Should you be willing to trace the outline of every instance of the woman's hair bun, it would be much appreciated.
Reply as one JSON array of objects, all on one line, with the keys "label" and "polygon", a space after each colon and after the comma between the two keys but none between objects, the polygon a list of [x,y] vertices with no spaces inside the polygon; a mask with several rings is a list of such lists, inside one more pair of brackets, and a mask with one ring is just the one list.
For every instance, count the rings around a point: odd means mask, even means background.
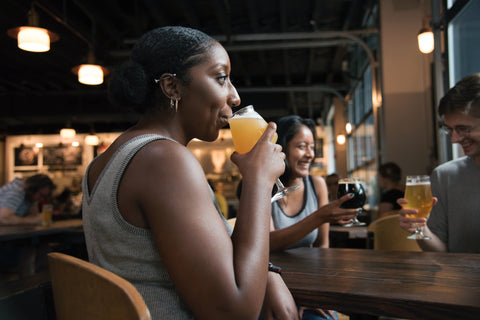
[{"label": "woman's hair bun", "polygon": [[142,65],[132,60],[128,60],[122,64],[119,68],[115,70],[110,80],[109,87],[109,100],[116,105],[124,107],[132,107],[135,109],[139,107],[143,108],[150,86],[148,84],[148,78]]}]

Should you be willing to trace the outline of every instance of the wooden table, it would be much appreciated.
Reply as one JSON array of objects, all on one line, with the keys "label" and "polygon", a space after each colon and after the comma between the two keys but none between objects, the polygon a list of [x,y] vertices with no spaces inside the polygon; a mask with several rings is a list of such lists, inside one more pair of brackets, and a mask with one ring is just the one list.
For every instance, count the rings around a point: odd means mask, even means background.
[{"label": "wooden table", "polygon": [[271,254],[271,262],[283,268],[282,276],[298,303],[307,306],[337,310],[343,313],[381,315],[413,319],[480,319],[480,254],[388,251],[380,251],[356,249],[341,249],[299,248]]},{"label": "wooden table", "polygon": [[38,247],[44,247],[47,245],[42,243],[45,236],[54,236],[55,238],[64,240],[67,235],[78,237],[77,234],[83,236],[83,223],[81,219],[74,219],[70,220],[55,221],[49,226],[29,224],[20,225],[0,225],[0,243],[8,243],[8,245],[16,248],[19,253],[15,270],[21,278],[33,275],[36,271],[36,261],[40,258],[46,256],[46,252],[38,252]]},{"label": "wooden table", "polygon": [[343,232],[348,234],[348,238],[351,239],[363,239],[367,238],[367,232],[368,234],[367,226],[362,226],[346,227],[335,225],[331,225],[329,230],[331,231],[329,232]]},{"label": "wooden table", "polygon": [[36,225],[32,224],[20,225],[0,225],[0,241],[6,241],[18,239],[32,238],[34,237],[53,234],[66,232],[73,231],[77,229],[81,229],[83,224],[81,219],[73,219],[71,220],[67,220],[57,221],[53,222],[50,226]]},{"label": "wooden table", "polygon": [[330,248],[367,248],[367,235],[368,233],[367,226],[363,226],[345,227],[337,225],[330,225],[329,234]]}]

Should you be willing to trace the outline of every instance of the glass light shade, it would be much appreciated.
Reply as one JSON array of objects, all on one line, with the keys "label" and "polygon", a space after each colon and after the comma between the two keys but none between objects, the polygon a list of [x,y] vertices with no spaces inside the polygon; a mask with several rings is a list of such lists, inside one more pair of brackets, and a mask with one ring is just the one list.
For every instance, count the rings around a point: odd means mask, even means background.
[{"label": "glass light shade", "polygon": [[92,145],[94,146],[99,144],[99,140],[98,136],[90,134],[85,137],[85,143],[88,145]]},{"label": "glass light shade", "polygon": [[338,135],[336,139],[338,144],[341,145],[345,144],[346,140],[346,139],[345,135],[341,134],[339,135]]},{"label": "glass light shade", "polygon": [[17,37],[18,47],[23,50],[27,51],[36,52],[45,52],[50,50],[50,38],[49,34],[47,30],[43,28],[33,27],[20,27]]},{"label": "glass light shade", "polygon": [[74,129],[70,128],[64,128],[60,130],[60,135],[62,138],[69,139],[74,138],[76,134],[76,131]]},{"label": "glass light shade", "polygon": [[417,34],[418,46],[420,51],[425,54],[431,53],[434,49],[434,37],[433,33],[431,29],[422,29],[418,35]]},{"label": "glass light shade", "polygon": [[104,75],[102,67],[92,64],[84,64],[79,67],[78,72],[78,81],[81,83],[88,85],[98,85],[103,83],[103,77]]}]

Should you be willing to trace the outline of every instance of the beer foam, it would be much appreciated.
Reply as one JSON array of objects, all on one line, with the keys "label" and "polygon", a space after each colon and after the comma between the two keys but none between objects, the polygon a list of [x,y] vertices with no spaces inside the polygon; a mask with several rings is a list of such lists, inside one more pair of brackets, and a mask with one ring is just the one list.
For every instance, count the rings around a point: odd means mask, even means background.
[{"label": "beer foam", "polygon": [[430,183],[428,182],[408,182],[407,181],[406,186],[421,185],[430,185]]},{"label": "beer foam", "polygon": [[[249,105],[241,109],[234,113],[232,118],[229,119],[249,118],[253,118],[264,119],[253,109],[253,105]],[[252,107],[251,110],[244,110],[245,109],[249,107]],[[243,110],[243,112],[239,112],[242,111]]]}]

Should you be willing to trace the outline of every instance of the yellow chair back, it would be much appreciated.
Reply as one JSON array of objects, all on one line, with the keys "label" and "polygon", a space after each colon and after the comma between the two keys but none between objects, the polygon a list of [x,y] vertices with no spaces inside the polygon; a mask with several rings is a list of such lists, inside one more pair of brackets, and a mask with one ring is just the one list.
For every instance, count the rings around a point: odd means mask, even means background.
[{"label": "yellow chair back", "polygon": [[56,315],[58,320],[81,320],[85,319],[122,320],[151,320],[150,313],[142,297],[137,290],[131,283],[109,271],[83,260],[62,253],[54,252],[48,254]]},{"label": "yellow chair back", "polygon": [[410,234],[399,226],[399,213],[388,215],[374,221],[368,227],[368,232],[373,232],[373,250],[385,250],[408,251],[422,251],[415,240],[406,239]]}]

